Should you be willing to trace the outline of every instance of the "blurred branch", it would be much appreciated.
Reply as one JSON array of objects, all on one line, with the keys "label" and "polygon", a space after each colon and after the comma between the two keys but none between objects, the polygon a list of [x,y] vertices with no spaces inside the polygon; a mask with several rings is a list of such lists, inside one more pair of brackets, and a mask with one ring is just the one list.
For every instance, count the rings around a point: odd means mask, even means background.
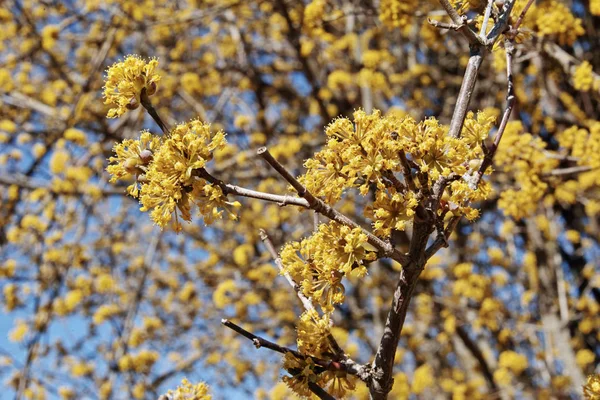
[{"label": "blurred branch", "polygon": [[[48,183],[37,180],[33,178],[30,178],[25,175],[16,173],[12,173],[11,175],[0,175],[0,185],[15,185],[21,188],[32,190],[40,189],[44,189],[60,195],[83,195],[90,194],[78,186],[74,191],[67,192],[55,191],[52,186],[52,183]],[[108,187],[100,190],[103,196],[126,196],[125,188],[113,187]]]}]

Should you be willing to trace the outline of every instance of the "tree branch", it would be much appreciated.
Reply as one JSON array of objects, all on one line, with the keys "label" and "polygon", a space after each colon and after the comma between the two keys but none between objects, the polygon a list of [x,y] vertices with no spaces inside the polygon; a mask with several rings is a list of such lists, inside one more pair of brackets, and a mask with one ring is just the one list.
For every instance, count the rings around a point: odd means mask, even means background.
[{"label": "tree branch", "polygon": [[272,156],[266,147],[262,147],[256,152],[289,183],[290,183],[300,196],[308,202],[310,208],[334,221],[353,228],[360,228],[364,234],[368,237],[368,242],[379,250],[384,257],[389,257],[403,265],[409,261],[409,258],[398,250],[394,248],[391,244],[384,241],[362,227],[357,223],[325,203],[325,202],[311,194],[303,185]]}]

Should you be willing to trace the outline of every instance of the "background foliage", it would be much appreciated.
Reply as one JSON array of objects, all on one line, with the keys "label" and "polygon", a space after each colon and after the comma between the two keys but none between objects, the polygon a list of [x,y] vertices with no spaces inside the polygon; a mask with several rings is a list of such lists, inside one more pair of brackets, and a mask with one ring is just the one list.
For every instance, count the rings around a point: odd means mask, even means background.
[{"label": "background foliage", "polygon": [[[467,41],[457,32],[435,28],[427,20],[449,21],[437,1],[362,0],[268,1],[56,1],[7,0],[0,10],[0,286],[2,299],[0,376],[17,398],[156,398],[183,378],[208,382],[215,397],[230,395],[284,398],[290,394],[281,380],[280,356],[258,349],[220,324],[225,317],[282,345],[294,346],[301,305],[260,240],[259,230],[264,228],[277,248],[311,233],[315,221],[311,213],[253,200],[242,200],[238,221],[218,221],[206,228],[200,218],[184,225],[182,234],[156,228],[122,186],[111,185],[105,169],[115,141],[138,137],[141,129],[159,130],[140,107],[116,120],[108,119],[101,95],[105,68],[131,53],[158,58],[161,79],[152,103],[170,126],[196,117],[227,133],[228,145],[216,153],[212,170],[223,180],[262,191],[285,194],[289,186],[254,153],[262,144],[297,176],[305,172],[301,164],[325,143],[324,127],[337,116],[351,117],[355,109],[378,110],[389,116],[434,117],[449,124],[469,53]],[[392,397],[448,395],[453,397],[564,396],[579,394],[587,374],[597,373],[600,354],[600,254],[599,241],[600,183],[600,1],[536,1],[524,20],[513,68],[517,103],[495,159],[491,197],[477,205],[481,214],[473,223],[462,219],[447,248],[430,260],[419,281],[397,353]],[[378,345],[400,266],[382,259],[368,266],[368,276],[346,282],[346,302],[334,313],[334,337],[354,359],[367,364]],[[484,60],[470,108],[499,115],[504,105],[506,81],[504,48],[497,46]],[[367,226],[361,210],[374,199],[355,194],[343,197],[337,207]],[[482,13],[486,1],[453,2],[461,12],[473,18]],[[405,252],[409,234],[397,231],[393,240]],[[356,397],[366,397],[367,389],[359,382]],[[513,15],[518,15],[527,1],[518,0]]]}]

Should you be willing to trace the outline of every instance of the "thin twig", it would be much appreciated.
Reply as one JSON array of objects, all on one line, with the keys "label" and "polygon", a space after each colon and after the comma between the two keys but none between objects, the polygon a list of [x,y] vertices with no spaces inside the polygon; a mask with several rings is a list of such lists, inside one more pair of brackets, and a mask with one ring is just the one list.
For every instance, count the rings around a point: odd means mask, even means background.
[{"label": "thin twig", "polygon": [[290,285],[294,290],[301,301],[306,311],[314,310],[314,306],[311,300],[304,295],[301,290],[299,285],[295,282],[291,276],[284,268],[283,264],[274,247],[272,242],[265,231],[266,230],[260,229],[259,234],[265,246],[279,269],[280,273],[284,276]]},{"label": "thin twig", "polygon": [[595,168],[593,168],[589,166],[574,166],[574,167],[555,169],[543,175],[548,176],[557,176],[574,175],[591,171]]},{"label": "thin twig", "polygon": [[226,319],[222,319],[220,323],[253,342],[254,346],[258,349],[263,347],[282,354],[290,353],[295,357],[302,360],[311,359],[314,363],[316,365],[322,368],[322,369],[319,373],[326,370],[337,371],[343,371],[353,374],[347,367],[345,363],[336,361],[326,360],[303,354],[297,351],[277,344],[254,334],[244,329],[238,325]]},{"label": "thin twig", "polygon": [[479,34],[482,39],[485,39],[487,27],[489,20],[489,19],[494,1],[495,0],[488,0],[488,4],[487,4],[482,25],[481,24],[480,34]]},{"label": "thin twig", "polygon": [[224,194],[231,194],[244,197],[253,198],[276,203],[282,206],[289,205],[297,206],[309,209],[311,207],[306,199],[290,196],[285,196],[262,192],[257,191],[226,183],[213,176],[203,168],[195,171],[195,174],[199,177],[204,179],[211,183],[220,187]]},{"label": "thin twig", "polygon": [[312,393],[316,395],[318,397],[323,400],[335,400],[335,398],[327,393],[326,391],[315,383],[314,382],[310,382],[309,381],[308,386]]},{"label": "thin twig", "polygon": [[457,31],[460,27],[459,25],[452,23],[447,23],[428,18],[428,23],[433,26],[437,28]]},{"label": "thin twig", "polygon": [[262,147],[256,152],[289,183],[290,183],[299,195],[308,202],[310,208],[329,218],[341,224],[355,228],[360,228],[367,237],[369,243],[377,248],[383,257],[388,257],[393,259],[403,265],[409,262],[409,257],[394,248],[391,244],[384,241],[367,230],[363,228],[357,223],[313,195],[290,173],[272,156],[266,147]]},{"label": "thin twig", "polygon": [[517,20],[512,29],[515,31],[517,31],[522,23],[527,12],[531,6],[534,2],[534,0],[529,0],[528,2],[520,14]]},{"label": "thin twig", "polygon": [[514,45],[512,40],[507,38],[505,41],[507,68],[507,88],[506,105],[499,128],[494,138],[492,145],[488,147],[488,151],[485,155],[481,165],[474,178],[469,184],[472,189],[476,189],[485,172],[492,163],[493,162],[493,158],[497,150],[508,122],[516,100],[516,97],[514,91],[514,81],[512,69],[512,59],[514,52]]},{"label": "thin twig", "polygon": [[471,45],[478,46],[484,45],[481,39],[468,25],[466,16],[460,16],[456,10],[448,0],[439,0],[440,3],[450,17],[456,27],[455,30],[460,31],[467,39]]},{"label": "thin twig", "polygon": [[170,130],[166,124],[163,121],[153,106],[150,100],[145,87],[142,89],[140,98],[142,106],[145,108],[148,113],[154,120],[159,126],[165,135],[168,135]]}]

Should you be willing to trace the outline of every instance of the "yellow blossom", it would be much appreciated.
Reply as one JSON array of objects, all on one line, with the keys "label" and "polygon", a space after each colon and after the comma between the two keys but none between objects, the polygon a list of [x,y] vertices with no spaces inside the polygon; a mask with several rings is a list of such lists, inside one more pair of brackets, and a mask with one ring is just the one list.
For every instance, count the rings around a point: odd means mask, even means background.
[{"label": "yellow blossom", "polygon": [[588,349],[582,349],[577,352],[576,357],[576,361],[580,368],[584,368],[595,361],[596,358],[594,353]]},{"label": "yellow blossom", "polygon": [[65,131],[63,135],[65,139],[78,144],[81,145],[85,145],[87,142],[86,136],[84,132],[78,129],[72,128],[70,128]]},{"label": "yellow blossom", "polygon": [[167,394],[170,400],[210,400],[213,398],[209,393],[209,387],[205,383],[201,382],[194,385],[185,378],[184,378],[179,386],[174,390],[169,390]]},{"label": "yellow blossom", "polygon": [[143,184],[141,188],[140,201],[142,205],[141,211],[150,211],[151,217],[158,226],[165,227],[175,214],[175,230],[181,230],[180,218],[185,221],[191,221],[190,207],[192,202],[196,204],[206,224],[210,224],[216,219],[222,218],[223,210],[227,211],[230,218],[236,219],[235,209],[240,207],[240,203],[228,201],[221,188],[201,178],[203,169],[212,158],[213,151],[224,147],[226,142],[224,133],[220,131],[214,134],[210,131],[210,126],[198,120],[193,120],[189,122],[177,125],[163,142],[158,150],[153,156],[152,161],[147,169],[146,178],[147,183]]},{"label": "yellow blossom", "polygon": [[416,394],[421,394],[428,388],[434,385],[435,381],[434,372],[429,364],[423,364],[415,370],[412,385],[412,392]]},{"label": "yellow blossom", "polygon": [[589,375],[583,389],[584,394],[584,398],[588,400],[600,400],[600,377],[599,373],[594,375]]},{"label": "yellow blossom", "polygon": [[134,109],[140,106],[142,90],[146,89],[146,93],[149,97],[156,92],[157,84],[160,80],[160,76],[155,71],[158,65],[158,61],[155,58],[147,62],[135,55],[128,55],[124,61],[113,64],[107,71],[107,75],[104,88],[104,103],[115,106],[108,111],[107,117],[112,118],[120,116],[125,113],[127,109]]},{"label": "yellow blossom", "polygon": [[576,67],[573,76],[574,85],[575,89],[584,91],[588,91],[593,88],[596,89],[600,87],[600,81],[594,78],[592,66],[588,61],[584,61]]},{"label": "yellow blossom", "polygon": [[[147,172],[149,163],[153,160],[153,155],[159,148],[161,144],[161,139],[147,131],[142,131],[138,140],[127,139],[115,145],[113,150],[116,155],[109,158],[109,164],[107,170],[111,176],[110,182],[115,182],[134,175],[143,182],[146,180],[145,175]],[[134,197],[138,197],[139,193],[139,183],[134,183],[127,188],[128,193]]]},{"label": "yellow blossom", "polygon": [[297,329],[298,338],[297,339],[298,349],[301,353],[319,357],[325,352],[329,351],[329,343],[328,336],[330,333],[330,320],[328,315],[319,316],[316,310],[312,309],[303,313],[298,324]]},{"label": "yellow blossom", "polygon": [[526,355],[519,354],[513,351],[509,350],[501,353],[499,359],[498,363],[501,368],[505,368],[511,371],[516,375],[520,374],[528,367],[528,363]]},{"label": "yellow blossom", "polygon": [[23,321],[17,321],[16,325],[15,326],[11,331],[8,336],[10,341],[15,342],[22,342],[29,330],[29,328],[27,324]]},{"label": "yellow blossom", "polygon": [[99,325],[103,323],[104,321],[117,314],[121,312],[121,308],[115,304],[104,304],[99,306],[95,313],[94,312],[93,318],[94,324]]},{"label": "yellow blossom", "polygon": [[396,0],[381,0],[379,6],[379,20],[387,27],[392,28],[396,28],[398,27],[403,28],[411,24],[413,15],[418,6],[418,2],[412,0],[408,1]]},{"label": "yellow blossom", "polygon": [[283,367],[293,376],[284,376],[283,380],[288,386],[291,389],[300,396],[309,397],[312,393],[307,385],[311,382],[316,384],[318,378],[314,371],[315,365],[311,358],[301,359],[288,352],[284,356],[284,362]]}]

